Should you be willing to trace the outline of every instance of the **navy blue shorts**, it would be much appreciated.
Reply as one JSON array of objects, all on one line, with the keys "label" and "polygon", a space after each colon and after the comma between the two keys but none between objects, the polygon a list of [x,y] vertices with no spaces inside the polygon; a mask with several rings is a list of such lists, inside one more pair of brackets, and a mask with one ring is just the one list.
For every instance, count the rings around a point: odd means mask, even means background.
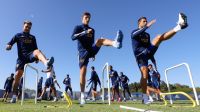
[{"label": "navy blue shorts", "polygon": [[5,91],[9,93],[11,92],[12,88],[12,86],[8,87],[9,86],[5,87]]},{"label": "navy blue shorts", "polygon": [[119,83],[112,83],[112,88],[117,89],[119,89]]},{"label": "navy blue shorts", "polygon": [[157,89],[159,89],[159,82],[157,81],[153,81],[152,84],[153,87]]},{"label": "navy blue shorts", "polygon": [[66,86],[65,89],[66,93],[68,90],[68,88],[71,92],[72,90],[72,88],[70,86]]},{"label": "navy blue shorts", "polygon": [[51,77],[49,78],[47,78],[45,83],[45,87],[49,88],[50,87],[54,87],[54,85],[53,78]]},{"label": "navy blue shorts", "polygon": [[148,66],[148,60],[152,58],[150,57],[153,57],[158,48],[158,47],[151,45],[150,47],[146,49],[141,53],[139,55],[135,56],[136,58],[137,63],[139,67],[139,68],[143,66]]},{"label": "navy blue shorts", "polygon": [[19,70],[23,70],[24,69],[24,65],[28,63],[33,63],[31,62],[37,61],[37,60],[33,54],[33,52],[29,53],[26,57],[25,55],[25,59],[24,57],[22,58],[18,58],[17,61],[16,67],[16,71]]},{"label": "navy blue shorts", "polygon": [[128,84],[126,83],[124,84],[122,84],[122,89],[125,89],[123,90],[128,89],[129,89]]},{"label": "navy blue shorts", "polygon": [[92,90],[96,91],[97,89],[97,83],[92,83],[91,87],[92,89]]},{"label": "navy blue shorts", "polygon": [[42,93],[42,87],[38,87],[37,91],[38,93]]},{"label": "navy blue shorts", "polygon": [[81,68],[83,66],[87,66],[89,61],[89,58],[93,57],[97,54],[100,49],[100,47],[97,47],[95,44],[94,46],[93,44],[92,49],[89,53],[89,51],[79,51],[79,67]]}]

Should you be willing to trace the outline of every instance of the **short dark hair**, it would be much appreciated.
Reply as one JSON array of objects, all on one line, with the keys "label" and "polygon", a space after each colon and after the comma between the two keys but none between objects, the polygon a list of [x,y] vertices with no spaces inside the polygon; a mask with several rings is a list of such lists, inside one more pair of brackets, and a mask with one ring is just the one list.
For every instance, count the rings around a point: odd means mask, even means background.
[{"label": "short dark hair", "polygon": [[14,76],[14,73],[11,73],[11,76]]},{"label": "short dark hair", "polygon": [[32,22],[28,20],[25,20],[24,23],[25,24],[31,25],[32,27]]},{"label": "short dark hair", "polygon": [[152,64],[147,65],[150,66],[152,67]]},{"label": "short dark hair", "polygon": [[87,16],[91,17],[91,14],[88,12],[84,12],[82,16],[82,17],[86,15]]},{"label": "short dark hair", "polygon": [[108,66],[110,67],[108,68],[113,69],[113,66],[111,65]]},{"label": "short dark hair", "polygon": [[147,18],[143,16],[138,19],[138,24],[142,19],[146,19],[147,21]]},{"label": "short dark hair", "polygon": [[96,68],[93,66],[90,68],[93,70]]}]

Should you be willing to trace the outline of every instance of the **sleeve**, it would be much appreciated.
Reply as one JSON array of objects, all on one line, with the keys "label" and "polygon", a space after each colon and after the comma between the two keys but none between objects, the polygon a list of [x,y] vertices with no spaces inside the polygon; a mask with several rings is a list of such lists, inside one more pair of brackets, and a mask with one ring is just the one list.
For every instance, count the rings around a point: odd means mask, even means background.
[{"label": "sleeve", "polygon": [[88,83],[88,87],[92,81],[91,79],[90,82]]},{"label": "sleeve", "polygon": [[76,40],[83,36],[87,34],[87,31],[79,32],[79,27],[77,25],[74,29],[74,30],[71,37],[73,39],[71,40]]},{"label": "sleeve", "polygon": [[67,84],[65,82],[66,77],[63,81],[63,84]]},{"label": "sleeve", "polygon": [[4,85],[4,90],[6,86],[8,81],[8,78],[7,78]]},{"label": "sleeve", "polygon": [[137,36],[145,31],[147,31],[145,30],[149,27],[146,26],[140,29],[134,30],[131,35],[131,38],[136,38]]},{"label": "sleeve", "polygon": [[93,40],[92,40],[94,44],[95,38],[95,30],[93,29],[92,28],[93,32]]},{"label": "sleeve", "polygon": [[120,79],[118,73],[115,71],[115,72],[117,76],[117,80],[119,83]]},{"label": "sleeve", "polygon": [[128,82],[129,82],[129,78],[126,76]]},{"label": "sleeve", "polygon": [[13,46],[13,43],[14,45],[17,41],[17,35],[16,35],[6,44],[9,45]]},{"label": "sleeve", "polygon": [[101,83],[99,78],[97,74],[97,76],[99,85],[101,86]]},{"label": "sleeve", "polygon": [[71,78],[69,78],[69,83],[71,87]]},{"label": "sleeve", "polygon": [[34,36],[33,40],[33,44],[36,50],[37,48],[38,50],[37,41],[36,43],[36,38]]}]

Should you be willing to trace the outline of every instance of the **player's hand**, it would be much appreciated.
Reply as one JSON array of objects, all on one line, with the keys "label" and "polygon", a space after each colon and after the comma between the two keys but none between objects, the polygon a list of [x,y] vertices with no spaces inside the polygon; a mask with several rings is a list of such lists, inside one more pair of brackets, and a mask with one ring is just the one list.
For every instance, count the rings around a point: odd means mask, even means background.
[{"label": "player's hand", "polygon": [[6,50],[11,50],[12,46],[10,45],[6,45]]},{"label": "player's hand", "polygon": [[88,34],[92,33],[92,29],[88,29],[87,32]]},{"label": "player's hand", "polygon": [[150,22],[148,22],[146,26],[149,27],[153,25],[156,21],[156,19],[151,20]]}]

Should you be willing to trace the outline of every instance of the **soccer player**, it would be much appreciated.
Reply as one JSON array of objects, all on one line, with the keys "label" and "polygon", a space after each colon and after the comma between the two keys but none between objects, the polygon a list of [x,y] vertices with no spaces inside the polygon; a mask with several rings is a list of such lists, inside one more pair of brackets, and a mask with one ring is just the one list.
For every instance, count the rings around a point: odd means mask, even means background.
[{"label": "soccer player", "polygon": [[131,36],[132,42],[132,46],[133,50],[136,60],[137,63],[141,72],[141,81],[142,90],[143,94],[144,104],[149,104],[148,99],[148,97],[146,93],[147,92],[147,88],[148,70],[148,60],[151,60],[154,65],[156,70],[157,70],[156,61],[154,57],[154,55],[156,52],[160,44],[164,41],[172,38],[175,34],[181,30],[186,28],[188,26],[187,22],[187,18],[185,14],[181,13],[179,13],[179,19],[176,26],[172,29],[162,34],[155,37],[151,43],[150,40],[150,34],[145,31],[152,26],[156,21],[155,19],[149,22],[147,22],[147,18],[146,17],[142,17],[138,19],[138,27],[137,29],[132,31]]},{"label": "soccer player", "polygon": [[92,90],[92,100],[95,101],[96,101],[97,91],[97,85],[98,83],[101,89],[101,83],[99,79],[98,75],[95,70],[95,68],[93,65],[91,68],[91,76],[89,80],[87,81],[91,81],[87,84],[89,85],[85,87],[88,87],[90,84],[91,82],[92,84],[90,89]]},{"label": "soccer player", "polygon": [[[43,70],[41,71],[47,74],[47,78],[45,84],[45,88],[44,86],[43,90],[41,94],[37,99],[39,101],[43,100],[42,99],[42,96],[45,94],[46,90],[46,89],[50,87],[50,92],[51,90],[54,94],[54,102],[57,101],[57,96],[55,86],[54,84],[55,80],[55,73],[53,65],[51,66],[46,70]],[[60,89],[60,86],[59,87]]]},{"label": "soccer player", "polygon": [[120,72],[120,76],[119,77],[120,81],[120,85],[123,91],[123,95],[124,97],[123,101],[126,102],[126,97],[125,92],[126,90],[128,94],[130,99],[132,99],[131,94],[129,90],[129,85],[128,87],[129,79],[127,76],[122,73],[124,72]]},{"label": "soccer player", "polygon": [[82,106],[85,104],[85,100],[84,95],[85,89],[86,75],[87,67],[89,60],[89,58],[95,59],[95,55],[97,54],[101,47],[102,46],[112,46],[119,49],[122,47],[122,43],[123,35],[121,31],[119,31],[118,30],[117,35],[114,41],[104,38],[97,39],[96,43],[94,43],[95,31],[94,29],[89,26],[90,18],[91,20],[91,14],[88,12],[84,12],[82,16],[82,23],[81,25],[77,25],[74,29],[72,36],[71,35],[72,40],[77,40],[78,44],[79,58],[80,76],[80,83],[81,95],[80,106]]},{"label": "soccer player", "polygon": [[112,86],[112,95],[113,95],[111,99],[111,101],[114,101],[115,94],[117,94],[118,102],[122,102],[121,101],[119,90],[119,81],[120,81],[117,71],[113,70],[113,68],[110,64],[109,69],[109,76],[111,80]]},{"label": "soccer player", "polygon": [[63,80],[63,84],[65,84],[66,88],[65,86],[65,90],[66,94],[68,90],[69,89],[71,93],[71,96],[73,96],[73,93],[71,85],[71,77],[70,79],[69,74],[67,74],[67,77]]},{"label": "soccer player", "polygon": [[151,84],[152,88],[157,89],[155,90],[154,90],[157,96],[157,100],[160,100],[160,94],[159,96],[160,90],[160,85],[159,80],[160,82],[160,76],[159,72],[155,71],[152,65],[153,64],[149,64],[148,66],[149,72],[150,78],[151,76],[151,82],[152,80]]},{"label": "soccer player", "polygon": [[37,94],[38,96],[37,97],[41,95],[42,93],[42,89],[43,77],[40,77],[40,78],[37,85]]},{"label": "soccer player", "polygon": [[52,86],[50,87],[49,96],[48,97],[50,101],[51,99],[51,95],[53,91],[54,95],[54,101],[52,102],[58,101],[57,96],[57,91],[55,86],[56,84],[59,88],[60,90],[61,88],[56,78],[56,75],[53,75],[53,79],[54,87]]},{"label": "soccer player", "polygon": [[38,60],[42,62],[46,67],[48,67],[52,65],[54,61],[54,59],[53,57],[48,61],[42,52],[38,49],[35,36],[30,34],[30,31],[32,26],[32,22],[30,21],[24,21],[23,27],[23,31],[21,33],[17,33],[8,43],[6,47],[6,50],[11,50],[12,46],[16,43],[17,43],[18,55],[17,63],[16,66],[16,70],[14,82],[13,87],[13,94],[12,98],[10,102],[12,103],[16,103],[16,96],[18,92],[17,91],[18,85],[24,71],[24,65],[28,63],[31,63],[35,61],[37,62]]},{"label": "soccer player", "polygon": [[6,102],[9,94],[10,93],[12,89],[12,85],[14,80],[14,75],[12,72],[10,77],[7,77],[7,78],[4,85],[5,93],[4,93],[2,102],[6,101],[4,102]]}]

